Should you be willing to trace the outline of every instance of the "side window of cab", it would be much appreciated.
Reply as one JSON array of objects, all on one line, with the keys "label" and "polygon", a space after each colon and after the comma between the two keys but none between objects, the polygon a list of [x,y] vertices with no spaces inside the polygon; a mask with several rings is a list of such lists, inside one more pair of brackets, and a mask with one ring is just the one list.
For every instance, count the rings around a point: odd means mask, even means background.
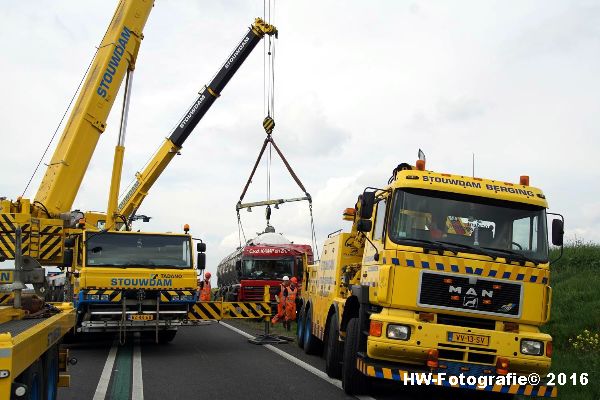
[{"label": "side window of cab", "polygon": [[387,199],[383,197],[376,205],[376,212],[373,231],[373,237],[372,235],[373,240],[383,240],[383,233],[385,224],[385,220],[387,207]]}]

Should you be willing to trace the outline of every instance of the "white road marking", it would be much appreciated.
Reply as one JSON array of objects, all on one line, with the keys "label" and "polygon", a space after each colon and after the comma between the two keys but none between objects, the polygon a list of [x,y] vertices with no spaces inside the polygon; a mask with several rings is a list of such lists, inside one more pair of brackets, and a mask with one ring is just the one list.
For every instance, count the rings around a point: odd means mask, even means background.
[{"label": "white road marking", "polygon": [[[310,372],[329,383],[343,390],[340,380],[331,378],[324,372],[276,347],[272,345],[263,345],[262,347],[266,348],[285,358],[286,359],[304,369]],[[220,321],[220,325],[224,326],[233,331],[247,338],[253,338],[255,337],[233,326]],[[354,396],[360,400],[376,400],[369,396]]]},{"label": "white road marking", "polygon": [[116,340],[113,343],[108,355],[94,395],[93,400],[104,400],[106,396],[115,360],[117,354],[118,344]]},{"label": "white road marking", "polygon": [[142,369],[141,355],[140,340],[140,336],[136,334],[135,338],[133,354],[133,366],[132,389],[132,395],[131,400],[144,400],[143,388]]}]

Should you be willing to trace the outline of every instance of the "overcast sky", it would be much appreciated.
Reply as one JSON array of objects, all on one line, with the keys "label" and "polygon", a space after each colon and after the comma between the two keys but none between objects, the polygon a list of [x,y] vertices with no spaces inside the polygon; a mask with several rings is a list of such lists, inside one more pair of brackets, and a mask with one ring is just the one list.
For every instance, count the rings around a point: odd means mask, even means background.
[{"label": "overcast sky", "polygon": [[[367,1],[277,1],[271,22],[279,28],[275,64],[275,138],[313,198],[319,248],[328,233],[346,226],[341,219],[343,208],[351,207],[365,186],[383,186],[397,163],[414,162],[419,147],[427,154],[427,169],[470,176],[472,152],[476,154],[475,175],[517,183],[520,175],[530,175],[531,184],[545,190],[551,211],[565,214],[567,237],[599,242],[600,238],[600,5],[593,1]],[[3,1],[0,16],[2,154],[0,196],[14,198],[21,194],[85,70],[113,14],[117,1]],[[242,66],[152,190],[139,212],[153,217],[150,223],[138,223],[137,228],[153,231],[180,231],[183,224],[190,223],[194,237],[202,237],[208,246],[208,270],[214,271],[219,260],[239,244],[235,206],[265,136],[261,123],[264,117],[263,48],[261,43]],[[257,16],[263,16],[263,1],[157,1],[146,26],[138,58],[128,128],[122,189],[127,185],[177,123],[203,85],[209,82]],[[74,205],[81,210],[105,210],[120,116],[119,95]],[[272,225],[297,242],[310,243],[310,221],[306,203],[285,205],[273,212]],[[294,197],[302,194],[274,156],[271,197]],[[241,214],[247,236],[265,228],[263,209]],[[245,200],[254,201],[266,198],[266,169],[263,163]],[[41,168],[25,196],[34,197],[43,172]]]}]

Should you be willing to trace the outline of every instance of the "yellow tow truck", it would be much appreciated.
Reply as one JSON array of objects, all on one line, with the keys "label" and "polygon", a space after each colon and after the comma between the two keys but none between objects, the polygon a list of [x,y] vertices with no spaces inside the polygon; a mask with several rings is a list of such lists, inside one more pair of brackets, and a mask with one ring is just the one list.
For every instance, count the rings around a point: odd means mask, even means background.
[{"label": "yellow tow truck", "polygon": [[[308,353],[317,353],[324,349],[327,374],[340,379],[347,394],[366,393],[371,378],[387,379],[408,384],[427,383],[443,386],[520,395],[556,397],[557,389],[542,382],[528,381],[529,373],[544,377],[551,364],[552,338],[538,329],[550,319],[551,294],[547,232],[547,202],[543,191],[529,185],[529,176],[523,176],[515,183],[428,171],[423,157],[413,166],[403,162],[395,169],[386,187],[365,189],[354,208],[345,209],[344,220],[353,222],[351,231],[331,234],[325,242],[321,260],[307,269],[302,296],[304,305],[299,316],[298,343]],[[552,243],[562,247],[564,222],[562,216],[552,221]]]}]

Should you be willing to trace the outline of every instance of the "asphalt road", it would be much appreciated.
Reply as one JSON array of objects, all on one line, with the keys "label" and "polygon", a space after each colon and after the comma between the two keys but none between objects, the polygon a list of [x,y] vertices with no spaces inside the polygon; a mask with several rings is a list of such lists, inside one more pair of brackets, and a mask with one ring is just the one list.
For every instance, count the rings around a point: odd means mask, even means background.
[{"label": "asphalt road", "polygon": [[[103,335],[94,335],[70,345],[70,355],[77,358],[77,365],[70,367],[71,387],[59,389],[59,400],[127,400],[209,399],[353,399],[341,390],[341,382],[327,377],[324,372],[324,360],[320,357],[307,355],[293,343],[270,346],[262,346],[249,343],[243,332],[236,330],[235,325],[252,334],[257,333],[240,324],[209,323],[205,325],[181,328],[172,343],[162,345],[138,338],[129,337],[125,345],[119,346],[115,336]],[[361,400],[378,399],[399,399],[414,400],[452,398],[467,398],[467,394],[422,388],[407,389],[387,382],[379,381],[373,383],[369,396],[360,396]]]}]

